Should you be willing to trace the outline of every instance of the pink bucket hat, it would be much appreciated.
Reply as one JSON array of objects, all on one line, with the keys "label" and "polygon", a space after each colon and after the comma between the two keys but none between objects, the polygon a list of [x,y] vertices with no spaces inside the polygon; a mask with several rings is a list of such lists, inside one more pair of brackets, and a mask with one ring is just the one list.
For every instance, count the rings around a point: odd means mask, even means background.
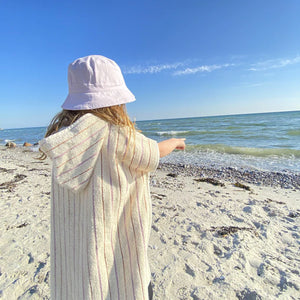
[{"label": "pink bucket hat", "polygon": [[117,105],[135,101],[135,97],[126,86],[123,76],[119,67],[114,61],[103,56],[97,55],[92,55],[77,59],[68,66],[68,75],[69,93],[65,101],[62,106],[63,109],[72,110],[86,110]]}]

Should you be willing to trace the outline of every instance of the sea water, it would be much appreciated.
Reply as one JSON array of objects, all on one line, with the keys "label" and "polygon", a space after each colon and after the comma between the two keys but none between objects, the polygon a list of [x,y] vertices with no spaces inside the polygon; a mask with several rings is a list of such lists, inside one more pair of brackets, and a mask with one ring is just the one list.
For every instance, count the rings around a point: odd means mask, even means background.
[{"label": "sea water", "polygon": [[178,151],[163,159],[165,162],[211,166],[217,167],[226,166],[249,169],[254,168],[262,170],[275,171],[279,171],[288,170],[296,172],[300,172],[300,111],[289,112],[254,114],[233,115],[210,117],[187,118],[138,122],[138,126],[145,135],[158,141],[174,137],[181,138],[186,138],[187,147],[185,152]]},{"label": "sea water", "polygon": [[[137,121],[137,127],[141,130],[144,135],[157,141],[160,141],[174,137],[179,138],[186,138],[187,147],[185,151],[176,151],[161,160],[164,162],[211,166],[216,168],[223,167],[230,167],[273,171],[300,172],[300,111],[289,112],[267,113],[188,118],[141,121]],[[25,141],[33,144],[42,139],[47,127],[38,127],[36,128],[4,129],[0,131],[0,144],[5,144],[10,139],[21,146]]]}]

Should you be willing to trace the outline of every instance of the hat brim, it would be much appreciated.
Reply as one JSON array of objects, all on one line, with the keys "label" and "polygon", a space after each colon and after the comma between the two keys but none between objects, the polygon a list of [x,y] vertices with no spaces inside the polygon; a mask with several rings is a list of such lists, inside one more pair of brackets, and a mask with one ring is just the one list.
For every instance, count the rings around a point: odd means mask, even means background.
[{"label": "hat brim", "polygon": [[126,86],[121,88],[115,88],[108,90],[103,90],[95,92],[81,93],[69,93],[66,99],[61,107],[67,110],[87,110],[118,105],[124,104],[132,102],[136,100],[134,95],[130,91]]}]

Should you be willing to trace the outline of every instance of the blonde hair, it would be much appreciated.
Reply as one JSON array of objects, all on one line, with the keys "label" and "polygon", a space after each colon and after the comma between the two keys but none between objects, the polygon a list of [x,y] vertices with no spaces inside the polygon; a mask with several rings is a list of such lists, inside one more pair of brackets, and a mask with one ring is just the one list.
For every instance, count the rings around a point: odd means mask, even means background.
[{"label": "blonde hair", "polygon": [[[88,110],[63,110],[56,115],[52,120],[49,125],[46,132],[45,137],[47,137],[59,131],[61,128],[69,126],[85,114],[90,113],[104,120],[111,124],[117,125],[123,127],[128,127],[129,133],[136,130],[135,125],[130,119],[127,113],[125,104]],[[38,150],[43,154],[38,158],[44,160],[48,156],[40,149]]]}]

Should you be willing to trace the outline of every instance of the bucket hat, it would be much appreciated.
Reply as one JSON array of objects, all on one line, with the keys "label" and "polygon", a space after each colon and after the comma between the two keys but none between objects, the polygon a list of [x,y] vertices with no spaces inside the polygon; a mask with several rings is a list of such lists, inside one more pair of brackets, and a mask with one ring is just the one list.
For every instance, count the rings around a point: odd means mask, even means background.
[{"label": "bucket hat", "polygon": [[68,70],[68,78],[69,92],[67,97],[62,106],[63,109],[72,110],[87,110],[123,104],[130,102],[135,101],[135,97],[127,87],[119,66],[112,60],[100,55],[91,55],[85,57],[79,58],[69,65]]}]

